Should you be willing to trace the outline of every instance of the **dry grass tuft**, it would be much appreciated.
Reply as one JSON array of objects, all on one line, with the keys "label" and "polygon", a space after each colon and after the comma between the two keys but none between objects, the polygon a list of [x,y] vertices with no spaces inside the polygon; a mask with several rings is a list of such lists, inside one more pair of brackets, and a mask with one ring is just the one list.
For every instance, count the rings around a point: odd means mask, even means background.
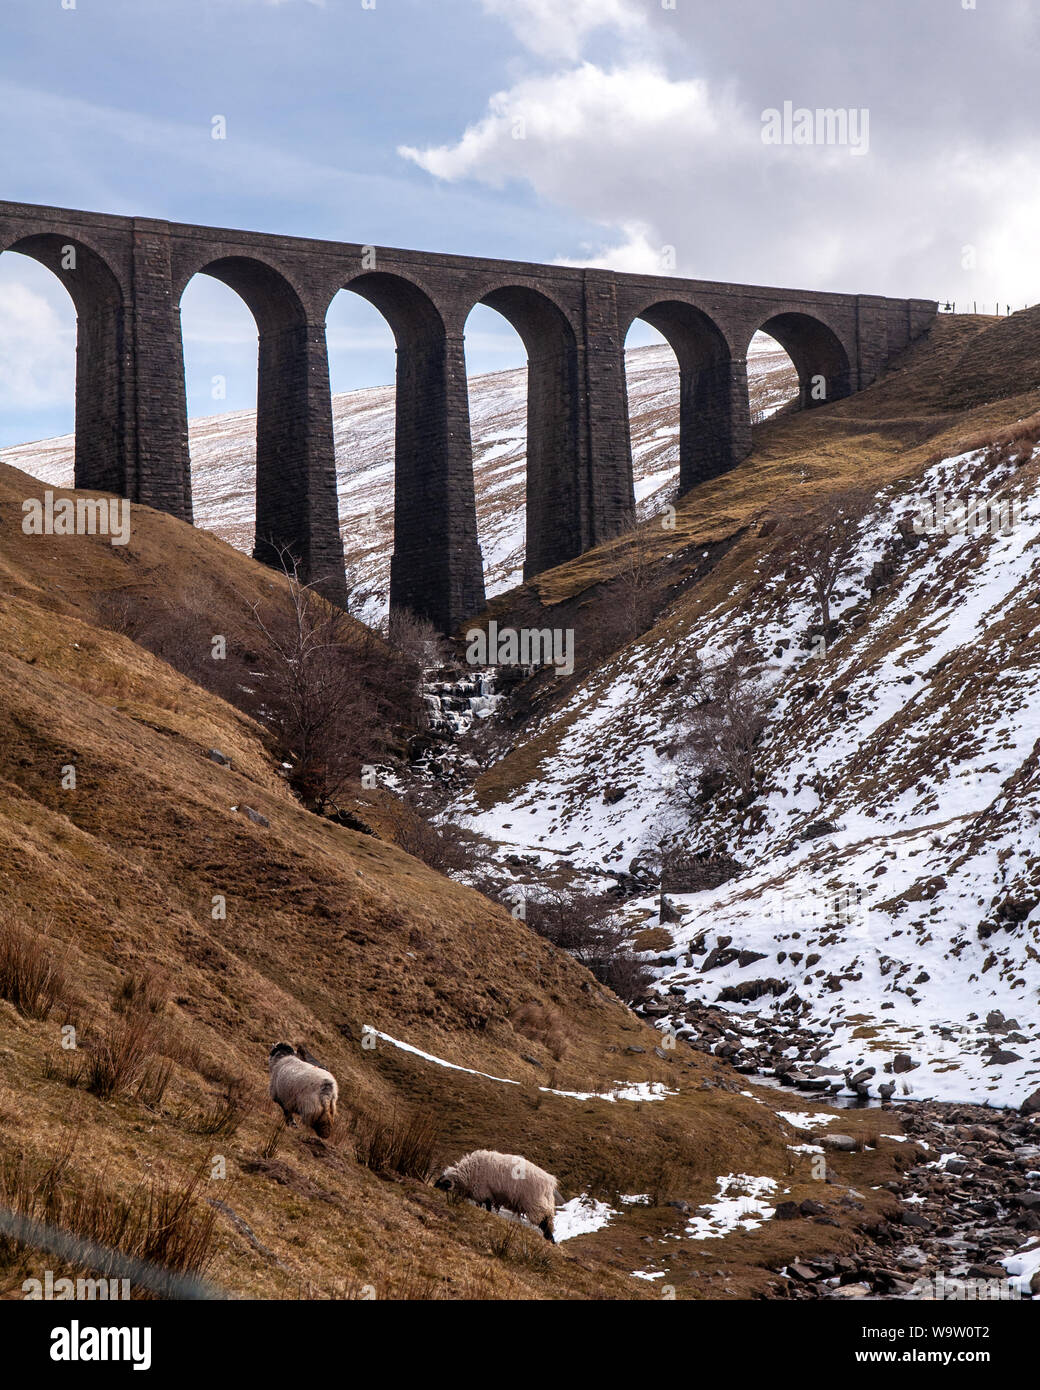
[{"label": "dry grass tuft", "polygon": [[23,925],[9,912],[0,916],[0,997],[8,1000],[23,1015],[38,1020],[45,1020],[55,1007],[70,1000],[63,962],[56,959],[45,938]]},{"label": "dry grass tuft", "polygon": [[519,1222],[502,1218],[502,1229],[494,1231],[488,1241],[489,1253],[495,1257],[540,1272],[547,1272],[551,1266],[551,1247],[540,1233],[535,1237]]},{"label": "dry grass tuft", "polygon": [[534,1002],[527,1002],[517,1007],[510,1015],[510,1021],[515,1031],[527,1038],[542,1044],[556,1061],[560,1061],[566,1050],[570,1032],[565,1016],[559,1009]]},{"label": "dry grass tuft", "polygon": [[395,1110],[387,1122],[363,1111],[354,1115],[351,1128],[351,1138],[356,1161],[383,1176],[395,1174],[427,1182],[434,1172],[434,1156],[438,1145],[439,1131],[433,1115],[418,1109],[405,1121],[400,1120]]},{"label": "dry grass tuft", "polygon": [[160,1015],[165,1011],[169,996],[168,982],[155,970],[146,969],[138,973],[133,973],[126,975],[112,1004],[116,1012],[125,1013],[144,1012]]},{"label": "dry grass tuft", "polygon": [[159,1033],[155,1020],[146,1014],[134,1013],[116,1018],[106,1033],[91,1042],[81,1063],[78,1078],[89,1092],[104,1100],[131,1090],[142,1081],[149,1065],[156,1055]]},{"label": "dry grass tuft", "polygon": [[213,1137],[229,1137],[236,1133],[247,1115],[247,1088],[244,1082],[232,1079],[227,1085],[222,1095],[214,1099],[204,1108],[183,1114],[182,1118],[190,1132]]}]

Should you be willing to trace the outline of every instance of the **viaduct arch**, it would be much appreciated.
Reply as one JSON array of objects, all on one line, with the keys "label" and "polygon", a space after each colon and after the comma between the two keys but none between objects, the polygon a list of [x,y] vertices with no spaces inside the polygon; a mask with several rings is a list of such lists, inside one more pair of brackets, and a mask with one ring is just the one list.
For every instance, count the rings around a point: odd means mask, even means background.
[{"label": "viaduct arch", "polygon": [[762,328],[786,348],[799,374],[801,405],[810,408],[842,397],[871,383],[891,356],[928,328],[938,309],[934,301],[776,289],[416,252],[0,202],[0,248],[32,256],[60,276],[78,311],[75,485],[114,493],[193,520],[180,317],[180,297],[194,274],[210,274],[230,286],[250,308],[258,328],[256,557],[273,564],[288,550],[331,599],[345,600],[325,326],[329,304],[342,288],[363,295],[385,316],[397,345],[395,529],[390,605],[410,608],[450,632],[484,604],[483,572],[476,525],[463,328],[477,302],[495,308],[517,329],[528,353],[527,579],[629,528],[635,515],[624,361],[625,334],[635,318],[645,319],[671,343],[680,367],[680,492],[738,465],[752,447],[746,356],[753,333]]}]

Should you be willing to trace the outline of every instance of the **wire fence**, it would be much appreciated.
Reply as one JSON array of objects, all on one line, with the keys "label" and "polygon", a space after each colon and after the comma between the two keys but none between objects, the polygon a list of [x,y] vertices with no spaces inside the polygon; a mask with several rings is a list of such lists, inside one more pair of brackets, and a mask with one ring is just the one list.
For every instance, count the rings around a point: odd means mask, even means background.
[{"label": "wire fence", "polygon": [[[939,300],[939,313],[969,313],[985,316],[989,314],[988,303],[973,300],[969,311],[967,301],[962,301],[959,310],[957,301],[948,301]],[[1035,306],[1027,304],[1023,304],[1017,309],[1009,303],[995,303],[993,316],[1004,317]]]}]

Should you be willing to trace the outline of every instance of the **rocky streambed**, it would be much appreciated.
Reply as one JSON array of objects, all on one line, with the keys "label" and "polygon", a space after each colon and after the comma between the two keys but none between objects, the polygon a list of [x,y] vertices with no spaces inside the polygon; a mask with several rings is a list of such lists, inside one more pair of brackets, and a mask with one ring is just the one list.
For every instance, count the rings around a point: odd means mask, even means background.
[{"label": "rocky streambed", "polygon": [[[1018,1110],[903,1097],[901,1084],[918,1066],[914,1058],[902,1052],[856,1071],[823,1064],[833,1045],[826,1031],[792,1018],[785,1029],[764,1018],[735,1021],[725,1008],[685,1001],[685,990],[672,995],[649,995],[638,1011],[694,1048],[724,1061],[741,1075],[813,1097],[813,1107],[872,1106],[895,1110],[908,1141],[917,1147],[917,1160],[882,1186],[898,1200],[899,1217],[881,1222],[857,1251],[810,1258],[783,1268],[782,1296],[794,1298],[972,1300],[1040,1298],[1040,1092],[1029,1097]],[[820,1202],[779,1203],[773,1220],[827,1220]],[[820,1151],[858,1148],[859,1142],[841,1135],[839,1117],[820,1139]],[[985,1020],[998,1042],[1015,1023],[993,1013]],[[841,1200],[855,1203],[854,1192]]]},{"label": "rocky streambed", "polygon": [[[1040,1116],[968,1105],[913,1100],[899,1105],[899,1119],[908,1138],[920,1147],[920,1158],[899,1177],[882,1185],[899,1200],[899,1217],[875,1227],[870,1241],[854,1253],[810,1258],[785,1268],[785,1292],[792,1298],[971,1300],[1017,1300],[1040,1297]],[[806,1219],[811,1213],[779,1206],[773,1219]]]}]

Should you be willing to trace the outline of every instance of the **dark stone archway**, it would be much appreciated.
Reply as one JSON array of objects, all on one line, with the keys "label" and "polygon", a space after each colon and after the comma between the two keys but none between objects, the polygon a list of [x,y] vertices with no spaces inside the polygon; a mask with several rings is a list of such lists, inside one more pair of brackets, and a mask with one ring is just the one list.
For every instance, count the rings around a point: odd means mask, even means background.
[{"label": "dark stone archway", "polygon": [[588,491],[581,462],[580,439],[579,365],[576,334],[565,313],[550,298],[527,286],[505,285],[485,293],[479,301],[500,313],[518,332],[527,353],[527,419],[525,580],[578,555],[586,548]]},{"label": "dark stone archway", "polygon": [[125,346],[125,296],[115,272],[96,251],[71,236],[54,233],[26,236],[1,249],[28,256],[49,269],[63,285],[73,302],[77,318],[76,384],[75,393],[75,487],[131,495],[133,481],[128,477],[126,452],[124,446],[127,407],[120,368]]},{"label": "dark stone archway", "polygon": [[749,422],[745,421],[740,402],[747,392],[746,369],[741,373],[739,364],[733,360],[725,335],[710,316],[693,304],[676,300],[666,300],[647,306],[636,316],[659,331],[675,352],[680,374],[680,453],[679,494],[725,471],[750,448]]},{"label": "dark stone archway", "polygon": [[397,347],[395,429],[394,549],[391,564],[391,606],[428,618],[443,630],[450,630],[462,616],[478,612],[484,605],[483,570],[477,535],[465,361],[461,337],[449,338],[440,312],[426,290],[401,275],[372,270],[348,280],[343,287],[362,296],[378,309],[392,329]]},{"label": "dark stone archway", "polygon": [[835,332],[819,319],[805,313],[789,312],[774,316],[760,325],[760,330],[775,339],[787,352],[799,375],[799,407],[808,409],[844,398],[852,392],[851,366],[848,352]]},{"label": "dark stone archway", "polygon": [[345,597],[343,554],[339,531],[333,429],[324,326],[310,321],[298,292],[285,276],[265,262],[250,256],[222,256],[198,266],[196,271],[221,281],[238,294],[250,310],[258,328],[258,354],[256,464],[256,527],[253,557],[278,569],[294,566],[329,597],[341,602]]}]

